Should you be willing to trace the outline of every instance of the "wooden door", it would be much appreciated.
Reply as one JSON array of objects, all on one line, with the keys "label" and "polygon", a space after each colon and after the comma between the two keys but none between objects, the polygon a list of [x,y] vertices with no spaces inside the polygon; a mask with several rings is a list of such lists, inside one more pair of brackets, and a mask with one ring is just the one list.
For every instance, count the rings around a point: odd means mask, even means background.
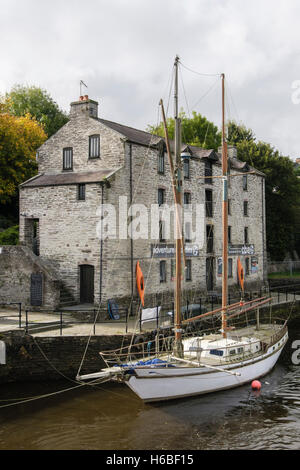
[{"label": "wooden door", "polygon": [[80,302],[83,303],[94,303],[94,266],[90,265],[81,265],[80,268]]}]

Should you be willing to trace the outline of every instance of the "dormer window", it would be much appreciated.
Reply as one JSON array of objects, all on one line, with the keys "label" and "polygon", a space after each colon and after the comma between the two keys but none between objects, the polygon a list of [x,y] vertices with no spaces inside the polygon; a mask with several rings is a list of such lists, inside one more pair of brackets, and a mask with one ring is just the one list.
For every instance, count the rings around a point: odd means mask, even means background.
[{"label": "dormer window", "polygon": [[69,147],[63,149],[63,170],[67,170],[72,171],[73,169],[73,148]]},{"label": "dormer window", "polygon": [[89,137],[89,158],[99,158],[100,156],[100,135],[93,135]]}]

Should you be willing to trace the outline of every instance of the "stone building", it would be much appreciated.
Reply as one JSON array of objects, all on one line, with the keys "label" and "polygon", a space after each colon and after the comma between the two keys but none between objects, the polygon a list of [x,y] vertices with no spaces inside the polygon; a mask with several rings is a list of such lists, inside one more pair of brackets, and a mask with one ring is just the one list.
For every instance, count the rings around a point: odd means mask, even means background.
[{"label": "stone building", "polygon": [[[151,238],[153,227],[139,226],[140,232],[147,232],[147,238],[130,237],[132,225],[127,229],[126,223],[136,221],[139,215],[127,211],[132,204],[143,204],[147,209],[150,221],[151,207],[156,204],[173,204],[173,193],[164,139],[146,132],[99,118],[98,113],[98,103],[85,96],[72,103],[69,122],[43,144],[37,153],[38,175],[20,185],[20,241],[42,259],[50,263],[60,280],[62,293],[68,293],[68,300],[74,303],[106,303],[107,299],[114,298],[128,306],[133,298],[135,304],[138,300],[135,276],[136,262],[140,262],[145,281],[145,307],[169,301],[173,295],[174,282],[173,225],[170,234],[166,238],[164,220],[157,223],[156,236]],[[198,204],[203,207],[203,219],[201,225],[204,235],[204,245],[191,243],[189,232],[196,229],[197,219],[185,227],[187,269],[183,273],[183,298],[191,301],[201,294],[221,290],[222,248],[221,200],[222,180],[214,177],[221,175],[221,155],[213,150],[206,150],[198,147],[182,145],[183,179],[183,199],[186,208]],[[264,175],[236,159],[235,148],[230,148],[229,209],[229,285],[233,290],[237,285],[237,261],[238,255],[244,265],[246,289],[256,288],[264,283],[266,274],[265,243],[265,189]],[[98,237],[101,217],[99,210],[102,204],[110,204],[116,212],[115,238]]]}]

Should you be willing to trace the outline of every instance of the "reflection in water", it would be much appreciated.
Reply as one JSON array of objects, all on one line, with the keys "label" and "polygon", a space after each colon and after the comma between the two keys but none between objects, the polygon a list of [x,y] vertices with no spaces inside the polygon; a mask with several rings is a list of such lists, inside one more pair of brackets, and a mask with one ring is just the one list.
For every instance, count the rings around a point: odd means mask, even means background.
[{"label": "reflection in water", "polygon": [[[137,449],[188,450],[205,449],[298,449],[300,445],[299,429],[300,417],[300,366],[291,366],[285,355],[269,375],[261,379],[263,389],[258,393],[252,391],[250,384],[231,390],[187,399],[152,405],[143,404],[127,386],[107,383],[101,386],[80,388],[66,393],[16,406],[1,409],[0,449],[103,449],[110,450]],[[28,397],[72,387],[71,383],[53,383],[47,384],[28,384],[1,386],[0,399]],[[2,406],[8,402],[1,401]]]}]

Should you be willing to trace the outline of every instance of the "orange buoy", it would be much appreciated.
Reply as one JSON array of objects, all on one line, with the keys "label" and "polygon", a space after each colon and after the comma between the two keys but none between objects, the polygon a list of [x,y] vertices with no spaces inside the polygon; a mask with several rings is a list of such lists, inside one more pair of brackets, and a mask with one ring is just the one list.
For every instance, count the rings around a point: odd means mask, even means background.
[{"label": "orange buoy", "polygon": [[254,380],[253,382],[252,380],[251,386],[253,390],[259,390],[261,389],[261,385],[260,381],[256,380]]},{"label": "orange buoy", "polygon": [[142,305],[144,306],[144,280],[143,273],[140,266],[139,261],[138,261],[136,265],[136,280],[138,292],[141,300]]}]

